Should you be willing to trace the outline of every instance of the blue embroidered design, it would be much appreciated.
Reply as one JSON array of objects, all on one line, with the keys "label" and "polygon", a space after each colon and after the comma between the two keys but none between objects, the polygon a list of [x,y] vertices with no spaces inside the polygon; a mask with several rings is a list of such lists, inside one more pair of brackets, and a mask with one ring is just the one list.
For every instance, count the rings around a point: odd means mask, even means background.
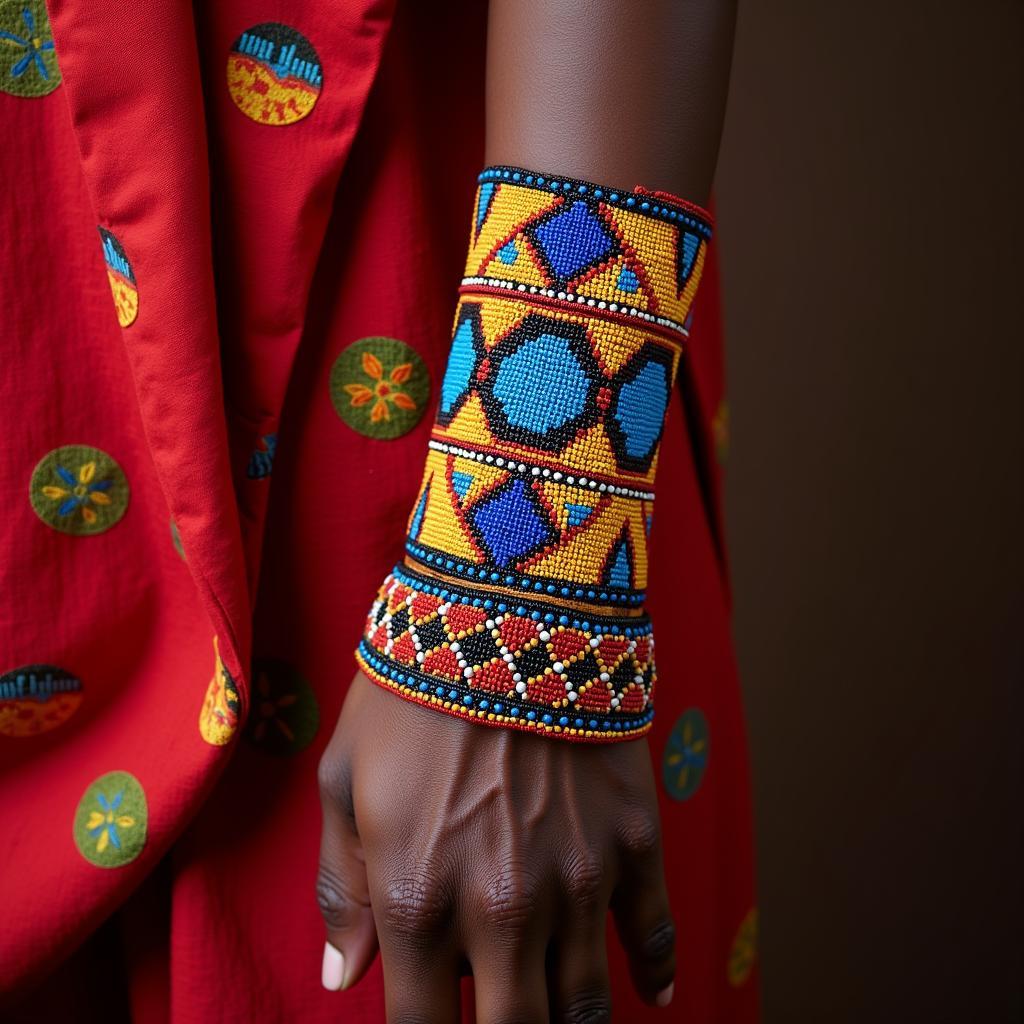
[{"label": "blue embroidered design", "polygon": [[277,433],[272,433],[261,436],[261,442],[264,447],[255,449],[251,455],[247,467],[247,478],[252,479],[262,479],[271,475],[278,437]]}]

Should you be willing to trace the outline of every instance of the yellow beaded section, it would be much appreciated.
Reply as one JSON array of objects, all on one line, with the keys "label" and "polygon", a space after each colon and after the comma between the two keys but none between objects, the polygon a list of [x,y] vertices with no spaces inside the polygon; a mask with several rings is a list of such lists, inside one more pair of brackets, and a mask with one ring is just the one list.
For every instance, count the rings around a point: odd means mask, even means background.
[{"label": "yellow beaded section", "polygon": [[[658,325],[659,320],[682,326],[687,320],[702,274],[710,232],[706,212],[687,205],[658,203],[655,195],[633,195],[583,184],[589,191],[579,194],[579,184],[568,190],[526,185],[523,181],[491,180],[480,182],[464,276],[467,282],[480,283],[502,281],[524,286],[530,298],[571,300],[602,313],[642,318],[641,322]],[[570,214],[579,203],[595,214],[614,240],[607,253],[573,273],[574,266],[557,260],[559,253],[552,245],[545,249],[545,226],[560,215]],[[643,204],[675,213],[675,222],[642,209]],[[573,221],[587,226],[582,213]]]}]

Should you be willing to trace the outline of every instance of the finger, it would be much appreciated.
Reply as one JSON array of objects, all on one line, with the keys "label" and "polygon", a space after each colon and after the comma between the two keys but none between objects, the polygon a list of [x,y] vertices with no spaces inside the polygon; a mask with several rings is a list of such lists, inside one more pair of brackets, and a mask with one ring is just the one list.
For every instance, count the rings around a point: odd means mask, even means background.
[{"label": "finger", "polygon": [[623,823],[620,834],[623,851],[622,878],[612,897],[612,909],[618,934],[628,958],[633,984],[641,998],[652,1005],[667,1006],[672,999],[675,970],[675,930],[665,883],[662,850],[656,816]]},{"label": "finger", "polygon": [[502,950],[500,941],[479,947],[469,957],[473,975],[477,1024],[546,1024],[550,1021],[548,989],[545,967],[546,942],[540,940],[526,948],[516,951]]},{"label": "finger", "polygon": [[380,944],[384,978],[386,1011],[389,1024],[456,1024],[459,1013],[460,960],[451,931],[451,889],[444,875],[427,864],[419,864],[397,872],[382,865],[380,877],[371,869],[371,896]]},{"label": "finger", "polygon": [[510,864],[492,872],[463,904],[461,933],[473,975],[477,1024],[546,1024],[549,1020],[549,1000],[545,963],[551,932],[554,901],[550,886],[544,885],[538,876],[516,864]]},{"label": "finger", "polygon": [[319,776],[322,813],[321,849],[317,886],[317,898],[327,931],[322,967],[322,983],[325,988],[335,991],[349,987],[363,975],[371,964],[377,949],[377,936],[370,901],[365,862],[353,812],[350,776],[346,766],[328,749],[320,764]]},{"label": "finger", "polygon": [[550,988],[552,1008],[551,1020],[560,1024],[607,1024],[612,1020],[610,985],[607,959],[605,914],[576,919],[562,930],[555,947],[550,976]]},{"label": "finger", "polygon": [[612,1020],[610,987],[606,943],[606,921],[608,912],[609,890],[602,861],[588,853],[573,854],[563,867],[565,903],[550,963],[549,984],[552,1008],[551,1020],[563,1024],[605,1024]]}]

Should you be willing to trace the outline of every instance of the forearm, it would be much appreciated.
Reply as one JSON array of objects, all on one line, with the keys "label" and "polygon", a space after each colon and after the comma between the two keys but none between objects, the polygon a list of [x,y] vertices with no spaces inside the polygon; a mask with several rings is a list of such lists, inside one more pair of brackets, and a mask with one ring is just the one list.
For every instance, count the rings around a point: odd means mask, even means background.
[{"label": "forearm", "polygon": [[489,10],[485,163],[522,166],[628,188],[638,183],[671,192],[703,206],[707,202],[718,150],[726,99],[735,17],[735,0],[651,0],[627,5],[614,0],[491,0]]}]

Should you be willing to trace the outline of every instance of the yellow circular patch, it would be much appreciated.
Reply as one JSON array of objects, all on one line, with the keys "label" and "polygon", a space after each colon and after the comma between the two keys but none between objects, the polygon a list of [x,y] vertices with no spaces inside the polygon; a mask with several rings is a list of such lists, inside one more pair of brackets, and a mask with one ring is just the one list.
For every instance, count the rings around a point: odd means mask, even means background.
[{"label": "yellow circular patch", "polygon": [[265,125],[288,125],[307,117],[317,102],[323,85],[322,69],[318,55],[308,40],[295,29],[278,22],[268,22],[250,27],[236,39],[229,53],[226,73],[228,90],[237,107],[252,120]]},{"label": "yellow circular patch", "polygon": [[221,660],[215,639],[215,666],[213,675],[208,685],[199,718],[199,730],[202,737],[207,743],[216,746],[226,746],[233,738],[238,726],[240,711],[240,701],[239,694],[233,679]]},{"label": "yellow circular patch", "polygon": [[134,271],[122,245],[113,233],[102,227],[98,228],[101,239],[108,280],[111,290],[118,322],[122,328],[127,328],[137,319],[139,307],[139,295]]}]

